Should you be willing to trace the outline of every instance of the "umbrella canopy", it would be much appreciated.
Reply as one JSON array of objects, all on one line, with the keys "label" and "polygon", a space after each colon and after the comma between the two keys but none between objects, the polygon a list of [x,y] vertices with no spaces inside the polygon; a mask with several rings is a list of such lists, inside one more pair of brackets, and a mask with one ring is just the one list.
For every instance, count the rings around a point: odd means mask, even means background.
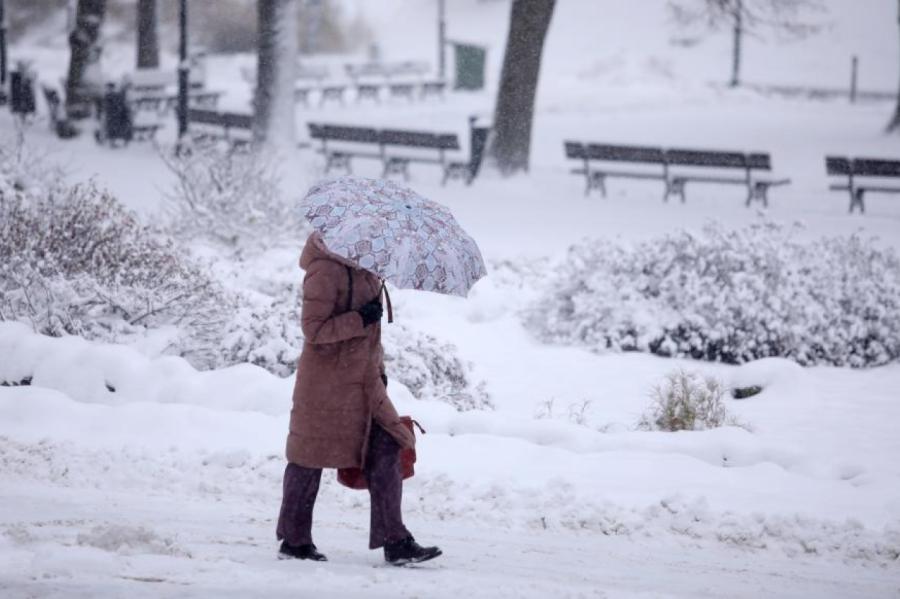
[{"label": "umbrella canopy", "polygon": [[391,181],[346,176],[317,184],[310,189],[303,203],[305,216],[320,234],[329,250],[402,289],[415,289],[465,297],[476,281],[487,274],[478,245],[459,225],[446,207],[424,198],[412,190]]}]

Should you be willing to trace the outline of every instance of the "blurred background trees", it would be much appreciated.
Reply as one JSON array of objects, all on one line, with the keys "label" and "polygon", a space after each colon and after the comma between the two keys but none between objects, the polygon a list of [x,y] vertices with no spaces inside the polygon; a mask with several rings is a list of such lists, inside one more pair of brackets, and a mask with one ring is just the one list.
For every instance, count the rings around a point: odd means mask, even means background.
[{"label": "blurred background trees", "polygon": [[74,24],[69,36],[69,43],[71,51],[69,67],[66,82],[66,113],[70,119],[84,119],[92,114],[92,98],[97,95],[91,91],[103,82],[92,80],[91,71],[98,65],[102,49],[100,34],[106,11],[106,0],[78,0]]},{"label": "blurred background trees", "polygon": [[[893,115],[888,123],[887,132],[892,133],[900,130],[900,88],[898,88],[898,93],[896,107]],[[898,1],[898,23],[900,23],[900,1]]]},{"label": "blurred background trees", "polygon": [[672,17],[676,24],[687,29],[703,28],[714,31],[729,28],[733,31],[730,86],[737,87],[741,84],[741,66],[743,54],[743,43],[745,36],[759,37],[765,32],[784,37],[798,39],[816,33],[821,26],[813,17],[825,10],[820,0],[670,0],[668,6]]},{"label": "blurred background trees", "polygon": [[159,64],[159,44],[157,10],[158,0],[138,0],[136,13],[137,17],[136,27],[137,33],[137,68],[157,68]]},{"label": "blurred background trees", "polygon": [[535,99],[545,38],[555,8],[555,0],[513,0],[510,17],[510,23],[495,110],[493,132],[487,153],[494,164],[505,176],[528,170]]},{"label": "blurred background trees", "polygon": [[294,87],[296,75],[296,58],[298,51],[297,14],[298,0],[257,0],[258,14],[258,28],[257,85],[254,93],[255,141],[268,142],[283,147],[288,147],[293,143],[295,126],[294,97]]},{"label": "blurred background trees", "polygon": [[[199,25],[194,28],[194,43],[211,53],[255,52],[257,48],[257,6],[255,0],[191,0],[190,7],[193,22]],[[338,0],[297,0],[298,33],[301,53],[351,51],[367,47],[372,40],[372,35],[361,18],[349,17]],[[142,35],[142,25],[152,22],[149,16],[151,11],[155,14],[159,47],[173,49],[177,47],[178,0],[106,0],[105,20],[110,26],[104,29],[104,35],[119,39]],[[46,27],[55,31],[64,23],[73,24],[75,2],[68,0],[26,0],[6,3],[11,37],[14,42],[26,32]],[[136,11],[143,15],[137,19]]]}]

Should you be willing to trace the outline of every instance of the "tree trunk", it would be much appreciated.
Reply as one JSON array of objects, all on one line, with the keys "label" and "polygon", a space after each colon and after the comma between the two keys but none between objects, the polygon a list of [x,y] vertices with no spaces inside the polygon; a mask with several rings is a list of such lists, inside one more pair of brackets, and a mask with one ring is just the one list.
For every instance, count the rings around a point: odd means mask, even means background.
[{"label": "tree trunk", "polygon": [[528,170],[534,107],[543,47],[555,4],[555,0],[514,0],[511,9],[509,34],[507,40],[494,118],[494,128],[488,154],[502,174],[507,175]]},{"label": "tree trunk", "polygon": [[[887,128],[887,132],[891,133],[895,132],[900,129],[900,89],[898,89],[897,103],[894,114],[888,124]],[[898,2],[898,15],[900,15],[900,2]]]},{"label": "tree trunk", "polygon": [[6,86],[8,69],[7,60],[7,39],[6,41],[7,29],[5,11],[5,0],[0,0],[0,104],[5,100]]},{"label": "tree trunk", "polygon": [[730,86],[734,88],[740,86],[740,70],[742,54],[743,19],[744,15],[743,0],[736,0],[736,3],[734,16],[732,76]]},{"label": "tree trunk", "polygon": [[88,81],[85,75],[90,67],[98,65],[102,48],[99,42],[100,31],[105,16],[106,0],[78,0],[75,26],[69,36],[69,43],[71,52],[66,87],[66,112],[69,118],[80,119],[90,117],[93,100],[99,92],[98,86],[100,82]]},{"label": "tree trunk", "polygon": [[296,0],[258,0],[258,51],[257,84],[254,100],[255,116],[254,139],[258,142],[281,148],[292,147],[295,139],[294,92],[298,45],[297,25],[298,19],[298,4]]},{"label": "tree trunk", "polygon": [[157,18],[157,0],[138,0],[137,9],[137,69],[154,69],[159,67],[159,48]]}]

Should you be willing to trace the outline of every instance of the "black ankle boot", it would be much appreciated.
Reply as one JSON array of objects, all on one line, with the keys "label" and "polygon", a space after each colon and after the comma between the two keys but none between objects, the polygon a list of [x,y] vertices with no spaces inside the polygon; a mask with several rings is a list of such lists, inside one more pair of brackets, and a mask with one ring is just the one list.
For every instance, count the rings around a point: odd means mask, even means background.
[{"label": "black ankle boot", "polygon": [[442,555],[442,551],[437,547],[423,547],[418,544],[411,535],[398,542],[384,544],[384,550],[385,560],[393,565],[401,566],[410,563],[417,563],[426,561]]},{"label": "black ankle boot", "polygon": [[285,541],[283,541],[279,550],[279,559],[289,559],[293,558],[297,559],[319,561],[327,561],[327,557],[323,554],[319,552],[314,544],[307,544],[295,546],[290,545]]}]

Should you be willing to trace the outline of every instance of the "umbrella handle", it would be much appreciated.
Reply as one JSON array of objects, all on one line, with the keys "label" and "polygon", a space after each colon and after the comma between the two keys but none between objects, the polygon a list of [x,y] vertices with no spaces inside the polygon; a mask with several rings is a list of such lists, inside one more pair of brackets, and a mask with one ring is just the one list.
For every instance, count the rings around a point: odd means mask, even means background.
[{"label": "umbrella handle", "polygon": [[387,306],[388,316],[388,323],[393,323],[393,312],[391,300],[386,286],[386,282],[382,279],[382,285],[381,292],[384,294]]}]

